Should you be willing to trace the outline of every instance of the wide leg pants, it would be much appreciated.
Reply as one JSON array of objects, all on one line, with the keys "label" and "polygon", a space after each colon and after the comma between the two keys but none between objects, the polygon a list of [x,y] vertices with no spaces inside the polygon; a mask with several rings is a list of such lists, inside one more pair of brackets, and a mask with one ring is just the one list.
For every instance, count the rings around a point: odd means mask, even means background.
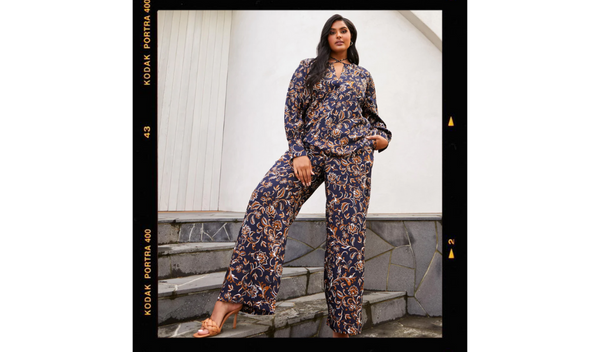
[{"label": "wide leg pants", "polygon": [[334,332],[354,335],[361,332],[365,235],[367,210],[369,205],[373,156],[373,148],[369,144],[349,156],[341,157],[332,156],[311,148],[308,153],[314,174],[310,187],[304,186],[295,176],[289,151],[285,153],[268,172],[252,193],[226,276],[218,300],[243,304],[242,312],[261,315],[274,314],[283,266],[286,241],[289,227],[295,219],[302,205],[321,184],[325,182],[327,230],[324,276],[325,292],[328,308],[327,324]]}]

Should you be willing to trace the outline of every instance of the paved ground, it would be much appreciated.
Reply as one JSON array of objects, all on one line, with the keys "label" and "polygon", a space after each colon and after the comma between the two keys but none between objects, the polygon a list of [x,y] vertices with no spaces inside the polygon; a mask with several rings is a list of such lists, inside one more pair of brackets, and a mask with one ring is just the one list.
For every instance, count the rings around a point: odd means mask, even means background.
[{"label": "paved ground", "polygon": [[442,317],[430,317],[406,316],[393,321],[384,323],[370,329],[366,329],[360,334],[351,338],[442,338]]}]

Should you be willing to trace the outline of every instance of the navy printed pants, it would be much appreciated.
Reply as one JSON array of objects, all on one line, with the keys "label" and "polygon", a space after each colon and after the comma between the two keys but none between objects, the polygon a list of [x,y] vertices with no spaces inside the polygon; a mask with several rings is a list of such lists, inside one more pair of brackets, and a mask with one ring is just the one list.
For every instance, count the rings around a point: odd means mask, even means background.
[{"label": "navy printed pants", "polygon": [[218,300],[243,304],[242,312],[261,315],[274,314],[283,266],[287,232],[303,204],[324,181],[326,190],[327,241],[324,268],[325,293],[328,306],[328,325],[334,332],[354,335],[361,332],[365,234],[366,218],[370,195],[371,172],[373,161],[373,148],[369,144],[348,156],[342,157],[332,156],[314,149],[309,149],[308,155],[314,172],[311,185],[306,187],[295,177],[289,151],[284,154],[268,172],[252,193],[246,213]]}]

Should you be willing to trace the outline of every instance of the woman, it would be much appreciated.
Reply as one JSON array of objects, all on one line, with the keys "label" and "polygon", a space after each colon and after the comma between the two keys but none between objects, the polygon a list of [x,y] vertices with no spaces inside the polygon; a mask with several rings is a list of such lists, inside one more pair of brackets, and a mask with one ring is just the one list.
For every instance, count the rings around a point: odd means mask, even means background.
[{"label": "woman", "polygon": [[301,61],[290,82],[285,107],[285,127],[289,148],[268,172],[252,194],[223,285],[210,319],[206,319],[194,337],[214,336],[219,333],[224,322],[229,316],[234,315],[234,328],[239,311],[255,314],[274,314],[276,298],[282,273],[287,232],[303,204],[324,181],[326,188],[327,244],[324,269],[325,294],[328,306],[327,324],[333,331],[333,337],[347,337],[361,333],[364,257],[365,222],[370,195],[370,181],[374,150],[386,150],[392,134],[378,115],[373,79],[368,71],[358,65],[359,57],[355,45],[358,34],[352,22],[339,15],[334,15],[324,24],[316,58]]}]

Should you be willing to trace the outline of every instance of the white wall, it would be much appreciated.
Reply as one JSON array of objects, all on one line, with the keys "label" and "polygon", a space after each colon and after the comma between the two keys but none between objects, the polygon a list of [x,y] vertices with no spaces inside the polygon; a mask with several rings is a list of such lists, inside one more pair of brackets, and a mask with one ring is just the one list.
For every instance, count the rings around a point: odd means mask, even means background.
[{"label": "white wall", "polygon": [[420,11],[410,11],[415,15],[427,26],[441,39],[443,39],[442,34],[442,11],[432,11],[422,10]]},{"label": "white wall", "polygon": [[[360,57],[360,64],[372,73],[375,81],[380,115],[393,133],[393,139],[388,149],[375,155],[370,213],[440,213],[442,204],[442,56],[440,51],[413,25],[398,11],[339,11],[338,13],[352,20],[358,31],[357,47]],[[251,193],[266,172],[287,148],[283,116],[285,98],[289,80],[301,59],[314,57],[323,23],[337,11],[234,11],[232,21],[223,146],[219,210],[244,211]],[[326,207],[323,185],[304,206],[301,213],[324,213]],[[441,12],[437,11],[428,16],[419,10],[419,18],[426,18],[430,27],[437,31],[441,31]]]}]

